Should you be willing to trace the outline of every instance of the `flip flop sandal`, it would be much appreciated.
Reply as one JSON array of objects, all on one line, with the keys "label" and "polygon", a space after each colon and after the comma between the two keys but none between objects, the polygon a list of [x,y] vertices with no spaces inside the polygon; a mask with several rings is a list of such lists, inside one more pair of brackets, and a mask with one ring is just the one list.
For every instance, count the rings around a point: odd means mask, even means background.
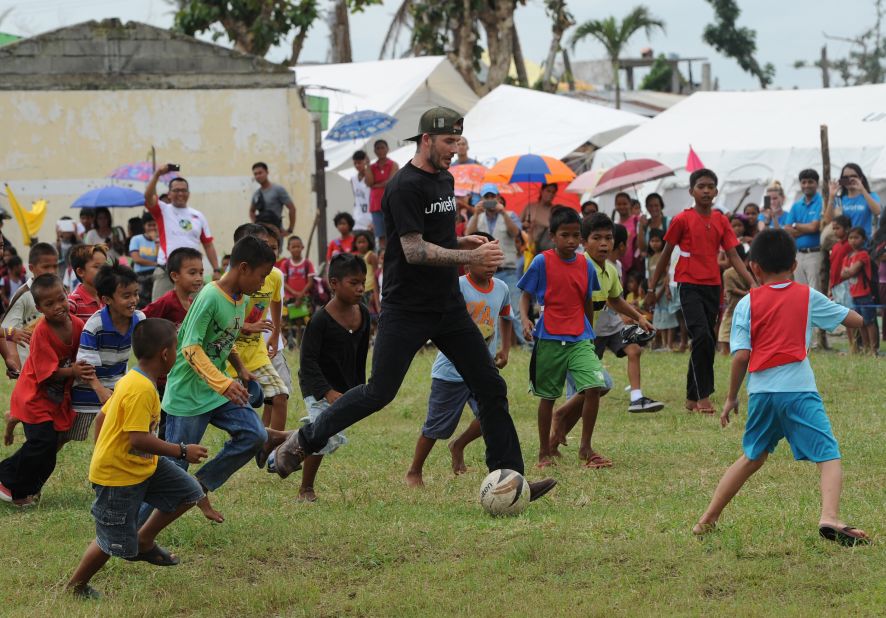
[{"label": "flip flop sandal", "polygon": [[613,462],[609,459],[599,454],[594,453],[590,458],[584,465],[585,468],[594,469],[606,468],[613,467]]},{"label": "flip flop sandal", "polygon": [[156,566],[171,566],[178,565],[180,561],[177,557],[173,558],[167,550],[155,544],[152,548],[144,552],[138,553],[135,557],[125,558],[126,560],[134,562],[143,561]]},{"label": "flip flop sandal", "polygon": [[845,526],[841,528],[837,528],[832,526],[819,526],[819,532],[822,537],[828,540],[836,542],[845,547],[852,547],[858,545],[869,545],[871,541],[867,536],[861,536],[861,531],[851,526]]},{"label": "flip flop sandal", "polygon": [[716,414],[716,410],[713,408],[704,408],[698,407],[693,411],[695,412],[703,415],[712,416]]}]

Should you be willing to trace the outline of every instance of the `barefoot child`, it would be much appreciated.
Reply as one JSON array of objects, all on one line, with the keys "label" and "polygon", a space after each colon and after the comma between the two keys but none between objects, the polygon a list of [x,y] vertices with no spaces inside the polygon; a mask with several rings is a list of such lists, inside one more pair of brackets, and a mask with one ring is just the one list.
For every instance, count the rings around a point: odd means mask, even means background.
[{"label": "barefoot child", "polygon": [[[204,268],[202,255],[198,250],[188,247],[181,247],[172,251],[167,258],[166,270],[174,288],[144,308],[144,316],[152,318],[161,318],[171,321],[178,330],[185,317],[193,299],[203,286]],[[160,423],[157,436],[161,439],[165,439],[166,412],[161,409]],[[167,378],[165,374],[157,379],[157,388],[161,401],[165,391]]]},{"label": "barefoot child", "polygon": [[[312,262],[303,256],[304,246],[302,239],[297,236],[290,236],[287,242],[287,247],[291,256],[277,261],[277,268],[281,270],[284,276],[284,303],[287,307],[294,306],[299,308],[308,307],[311,291],[314,285],[315,268]],[[287,310],[287,329],[286,338],[290,349],[294,349],[301,338],[309,314],[293,318],[289,318],[289,314]]]},{"label": "barefoot child", "polygon": [[79,283],[68,296],[68,301],[71,313],[85,323],[93,314],[101,309],[103,305],[94,284],[95,278],[100,268],[108,263],[107,254],[107,248],[103,245],[76,245],[70,250],[69,259],[71,268]]},{"label": "barefoot child", "polygon": [[[194,474],[205,492],[214,491],[256,454],[267,439],[267,433],[253,409],[248,406],[248,393],[243,383],[255,378],[244,366],[232,348],[244,322],[248,295],[258,291],[273,267],[275,256],[268,244],[259,239],[247,236],[235,244],[232,251],[231,269],[222,275],[220,279],[204,286],[192,303],[179,331],[177,359],[169,374],[162,404],[167,413],[166,439],[173,443],[199,443],[210,423],[231,435],[220,452]],[[221,515],[212,509],[207,496],[197,504],[208,518],[223,521]],[[223,372],[230,359],[241,381],[233,380]],[[176,463],[186,469],[189,462],[183,460]]]},{"label": "barefoot child", "polygon": [[[328,272],[329,283],[334,293],[332,300],[316,312],[307,326],[302,344],[299,381],[308,415],[302,422],[312,422],[341,395],[355,386],[366,383],[366,362],[369,344],[370,322],[368,310],[361,304],[366,276],[365,262],[354,254],[342,253],[332,258]],[[329,438],[324,448],[306,457],[303,464],[303,474],[298,496],[299,501],[313,502],[317,499],[314,487],[316,475],[324,455],[332,453],[340,446],[347,443],[345,436],[340,433]],[[268,472],[277,472],[273,454],[268,461]]]},{"label": "barefoot child", "polygon": [[717,177],[711,170],[701,169],[691,173],[689,191],[695,202],[694,207],[685,209],[672,220],[665,235],[665,248],[648,287],[645,306],[653,306],[657,299],[655,291],[666,270],[675,246],[679,245],[680,251],[675,277],[679,285],[679,295],[681,307],[691,341],[690,358],[687,374],[686,399],[685,407],[691,411],[707,414],[716,413],[709,397],[714,391],[714,361],[716,349],[716,337],[715,326],[719,310],[721,276],[717,260],[718,251],[722,248],[731,264],[751,288],[755,283],[734,249],[740,243],[724,213],[712,208],[717,193]]},{"label": "barefoot child", "polygon": [[848,327],[859,327],[863,320],[859,314],[831,302],[816,290],[790,280],[797,265],[794,240],[783,229],[767,229],[758,234],[752,244],[750,255],[751,268],[761,284],[738,302],[734,313],[730,340],[733,356],[729,391],[720,419],[723,426],[728,425],[730,412],[737,411],[739,389],[747,371],[748,415],[742,444],[743,454],[724,474],[707,509],[693,529],[693,534],[702,535],[712,531],[723,510],[754,472],[760,469],[781,438],[787,439],[795,459],[815,461],[820,471],[822,504],[819,526],[821,536],[845,545],[866,544],[869,539],[864,532],[845,524],[839,517],[839,501],[842,485],[841,456],[817,388],[807,352],[811,344],[813,327],[832,330],[842,323]]},{"label": "barefoot child", "polygon": [[[600,390],[605,384],[602,366],[594,351],[593,310],[592,293],[600,288],[592,261],[583,254],[575,255],[581,240],[581,221],[576,211],[565,207],[556,207],[550,213],[550,237],[554,247],[536,256],[517,286],[522,290],[521,305],[522,327],[527,341],[535,340],[530,367],[530,386],[532,393],[539,397],[538,414],[539,450],[538,467],[546,467],[552,464],[550,445],[551,424],[554,402],[561,396],[567,372],[573,376],[577,391],[583,399],[582,414],[584,421],[581,453],[587,462],[591,460],[590,439],[599,406]],[[529,316],[533,297],[544,308],[534,330]]]},{"label": "barefoot child", "polygon": [[[465,405],[470,405],[475,417],[463,434],[449,444],[453,472],[457,475],[467,472],[463,453],[467,444],[481,436],[480,422],[476,419],[477,402],[452,363],[442,352],[438,352],[431,371],[432,382],[428,405],[428,413],[416,445],[413,461],[406,475],[406,484],[411,487],[423,486],[422,470],[424,463],[437,440],[449,439],[457,427]],[[459,278],[459,285],[470,315],[487,342],[488,348],[497,368],[502,369],[508,362],[512,333],[509,289],[503,281],[493,278],[496,271],[494,267],[479,265],[469,265],[467,274]],[[491,242],[495,239],[489,234],[476,232]],[[501,349],[497,350],[500,339]]]},{"label": "barefoot child", "polygon": [[71,394],[72,406],[77,414],[74,423],[65,436],[66,440],[85,441],[89,429],[104,404],[110,397],[118,381],[125,375],[130,354],[132,333],[136,324],[146,317],[137,309],[140,287],[137,274],[131,269],[118,263],[101,267],[94,279],[97,296],[104,305],[84,323],[76,360],[88,363],[95,369],[95,376],[89,381],[75,380]]},{"label": "barefoot child", "polygon": [[[88,473],[96,496],[91,510],[96,522],[96,538],[89,546],[67,585],[69,592],[84,598],[100,598],[100,594],[88,583],[112,556],[163,566],[177,565],[180,559],[155,543],[157,534],[188,510],[204,495],[197,481],[170,460],[175,459],[197,464],[207,456],[206,448],[198,444],[176,444],[160,440],[155,434],[160,420],[160,402],[156,387],[157,379],[168,372],[176,360],[176,328],[167,320],[154,318],[141,321],[133,330],[132,347],[138,364],[119,381],[114,394],[104,407],[97,441]],[[139,508],[144,501],[157,508],[142,527],[137,526]]]},{"label": "barefoot child", "polygon": [[[859,227],[854,227],[849,230],[848,239],[850,250],[843,260],[841,272],[841,279],[848,282],[850,295],[852,299],[853,309],[862,316],[864,324],[860,329],[860,335],[863,349],[876,356],[877,333],[876,304],[873,300],[871,283],[872,267],[870,256],[865,249],[866,239],[865,229]],[[847,328],[847,338],[854,343],[856,336],[856,328]]]},{"label": "barefoot child", "polygon": [[68,302],[61,281],[56,275],[45,274],[33,280],[30,291],[34,298],[37,309],[44,317],[35,328],[30,341],[31,352],[13,389],[11,400],[11,416],[23,423],[26,441],[16,453],[0,463],[0,500],[20,506],[35,505],[43,486],[53,472],[63,433],[70,429],[75,415],[70,406],[70,391],[73,378],[89,380],[96,376],[90,364],[75,360],[83,323],[69,313]]},{"label": "barefoot child", "polygon": [[355,231],[353,248],[354,252],[363,259],[367,267],[367,272],[366,285],[364,291],[363,303],[367,306],[372,316],[377,316],[380,310],[380,303],[377,290],[375,273],[379,266],[378,261],[378,257],[374,250],[375,246],[374,238],[372,233],[366,230]]}]

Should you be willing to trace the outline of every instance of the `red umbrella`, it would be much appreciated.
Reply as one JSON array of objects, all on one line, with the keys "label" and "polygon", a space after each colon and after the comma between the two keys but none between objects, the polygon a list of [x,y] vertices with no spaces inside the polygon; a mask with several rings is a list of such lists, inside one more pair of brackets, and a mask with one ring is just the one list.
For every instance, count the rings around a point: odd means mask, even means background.
[{"label": "red umbrella", "polygon": [[592,195],[596,196],[674,174],[672,169],[657,161],[649,159],[637,159],[625,161],[614,166],[601,176],[594,189]]}]

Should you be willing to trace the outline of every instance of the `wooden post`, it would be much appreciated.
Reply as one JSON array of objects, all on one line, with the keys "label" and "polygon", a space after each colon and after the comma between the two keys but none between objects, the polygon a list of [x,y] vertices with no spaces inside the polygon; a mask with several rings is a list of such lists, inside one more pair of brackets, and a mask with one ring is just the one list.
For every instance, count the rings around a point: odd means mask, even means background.
[{"label": "wooden post", "polygon": [[824,204],[828,204],[829,198],[830,168],[828,130],[828,125],[820,125],[820,135],[822,159],[822,193]]},{"label": "wooden post", "polygon": [[830,88],[830,73],[829,71],[830,67],[827,55],[827,49],[826,45],[822,47],[821,52],[820,65],[822,73],[822,84],[823,88]]},{"label": "wooden post", "polygon": [[[327,208],[325,170],[327,163],[325,159],[321,134],[322,130],[320,116],[317,114],[313,114],[315,169],[313,177],[313,184],[317,202],[317,218],[316,222],[318,243],[318,263],[324,261],[327,242]],[[313,238],[313,231],[305,254],[310,256],[310,242]]]}]

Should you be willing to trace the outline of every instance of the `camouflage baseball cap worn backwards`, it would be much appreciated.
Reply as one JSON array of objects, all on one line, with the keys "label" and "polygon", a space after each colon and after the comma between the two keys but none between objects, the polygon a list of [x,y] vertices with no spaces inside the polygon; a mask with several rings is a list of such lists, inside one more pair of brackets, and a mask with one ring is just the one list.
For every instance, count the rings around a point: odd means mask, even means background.
[{"label": "camouflage baseball cap worn backwards", "polygon": [[419,123],[418,134],[412,137],[406,139],[406,141],[420,141],[423,134],[436,135],[461,135],[463,130],[463,118],[460,113],[452,109],[444,107],[435,107],[422,114]]}]

